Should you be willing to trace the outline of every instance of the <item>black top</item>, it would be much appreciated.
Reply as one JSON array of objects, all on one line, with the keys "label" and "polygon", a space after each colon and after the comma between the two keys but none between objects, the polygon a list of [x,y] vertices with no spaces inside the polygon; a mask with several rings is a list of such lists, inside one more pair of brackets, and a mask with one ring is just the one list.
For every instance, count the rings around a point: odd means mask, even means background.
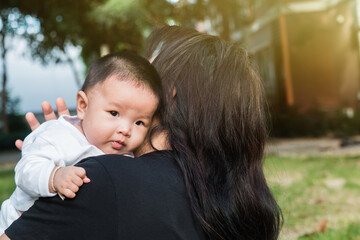
[{"label": "black top", "polygon": [[206,239],[198,221],[191,212],[182,175],[171,156],[173,152],[169,151],[160,151],[147,154],[137,158],[131,158],[119,155],[104,155],[87,159],[76,165],[85,168],[87,175],[92,181],[82,186],[74,199],[66,199],[62,201],[59,197],[41,198],[4,232],[13,240],[20,239],[49,239],[53,240],[60,239],[107,239],[167,239]]}]

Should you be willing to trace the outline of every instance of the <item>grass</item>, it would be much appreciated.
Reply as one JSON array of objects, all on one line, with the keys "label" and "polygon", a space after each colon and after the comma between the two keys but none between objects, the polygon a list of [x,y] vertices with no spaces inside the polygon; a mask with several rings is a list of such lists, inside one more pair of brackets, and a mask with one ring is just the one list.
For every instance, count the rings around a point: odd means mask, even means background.
[{"label": "grass", "polygon": [[[280,238],[282,240],[360,240],[360,157],[316,157],[305,158],[268,156],[265,161],[265,171],[268,181],[279,204],[282,209],[284,217],[284,223]],[[11,194],[15,187],[14,180],[14,170],[0,170],[0,202],[8,198]],[[327,222],[325,232],[317,232],[316,230],[321,222]]]},{"label": "grass", "polygon": [[358,224],[350,224],[350,225],[344,228],[336,229],[338,230],[330,229],[326,232],[319,234],[321,233],[313,234],[312,236],[304,237],[300,237],[299,240],[310,240],[308,239],[315,240],[355,240],[360,239],[360,229]]},{"label": "grass", "polygon": [[14,169],[8,169],[4,170],[1,170],[0,173],[0,203],[1,203],[5,200],[10,197],[11,193],[13,192],[15,188],[14,175]]},{"label": "grass", "polygon": [[[282,209],[284,218],[284,223],[280,239],[287,240],[295,239],[304,240],[308,239],[317,240],[356,240],[360,238],[360,157],[327,157],[291,158],[268,156],[265,162],[265,170],[268,181],[279,204]],[[324,233],[318,231],[319,225],[325,222],[326,226]]]}]

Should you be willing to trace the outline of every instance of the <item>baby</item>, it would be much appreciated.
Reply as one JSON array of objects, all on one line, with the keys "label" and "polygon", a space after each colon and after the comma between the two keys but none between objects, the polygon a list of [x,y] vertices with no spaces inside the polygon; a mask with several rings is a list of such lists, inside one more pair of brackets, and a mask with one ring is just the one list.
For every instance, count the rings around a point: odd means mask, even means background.
[{"label": "baby", "polygon": [[50,197],[58,194],[62,198],[66,197],[73,198],[81,185],[90,182],[83,168],[72,166],[86,157],[104,154],[132,154],[144,141],[152,122],[154,114],[157,110],[161,91],[161,81],[156,71],[148,61],[134,53],[122,52],[103,57],[93,63],[90,68],[81,91],[77,92],[77,116],[62,116],[57,120],[45,122],[27,137],[25,138],[22,150],[22,157],[15,169],[15,181],[17,186],[11,197],[2,203],[0,222],[0,234],[25,211],[29,209],[38,197]]}]

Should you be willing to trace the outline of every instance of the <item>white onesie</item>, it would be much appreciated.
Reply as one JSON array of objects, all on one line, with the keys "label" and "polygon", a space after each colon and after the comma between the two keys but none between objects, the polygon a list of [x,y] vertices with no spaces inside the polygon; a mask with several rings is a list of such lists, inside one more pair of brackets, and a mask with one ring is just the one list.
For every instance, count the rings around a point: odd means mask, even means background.
[{"label": "white onesie", "polygon": [[22,148],[22,157],[15,167],[15,176],[16,188],[10,198],[2,203],[0,215],[0,236],[8,226],[20,216],[20,211],[27,211],[38,197],[48,197],[55,196],[55,193],[50,193],[48,186],[51,173],[55,166],[67,166],[74,165],[84,158],[104,154],[101,150],[89,143],[85,137],[74,125],[75,123],[81,121],[76,117],[62,115],[58,120],[48,121],[42,124],[29,135],[25,139]]}]

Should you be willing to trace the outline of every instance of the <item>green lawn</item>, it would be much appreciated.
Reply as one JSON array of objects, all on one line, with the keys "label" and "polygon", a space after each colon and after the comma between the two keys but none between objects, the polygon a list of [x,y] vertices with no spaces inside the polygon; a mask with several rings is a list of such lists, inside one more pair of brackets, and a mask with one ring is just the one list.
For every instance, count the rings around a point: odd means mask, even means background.
[{"label": "green lawn", "polygon": [[[351,240],[360,239],[360,157],[344,157],[294,158],[276,157],[268,156],[265,162],[265,168],[268,181],[274,193],[283,212],[284,218],[284,223],[280,239],[287,240],[295,239],[332,240]],[[314,233],[320,223],[327,221],[325,233]]]},{"label": "green lawn", "polygon": [[15,189],[14,174],[14,169],[8,169],[4,170],[1,170],[0,173],[0,203],[2,203],[5,199],[9,198],[9,197],[14,190]]},{"label": "green lawn", "polygon": [[[265,161],[265,168],[267,179],[283,212],[284,218],[284,223],[280,240],[290,240],[294,239],[305,240],[360,240],[360,157],[348,157],[290,158],[268,156]],[[0,170],[0,202],[9,197],[15,187],[13,178],[14,174],[13,170]],[[327,222],[325,233],[313,234],[317,227],[323,220]]]}]

